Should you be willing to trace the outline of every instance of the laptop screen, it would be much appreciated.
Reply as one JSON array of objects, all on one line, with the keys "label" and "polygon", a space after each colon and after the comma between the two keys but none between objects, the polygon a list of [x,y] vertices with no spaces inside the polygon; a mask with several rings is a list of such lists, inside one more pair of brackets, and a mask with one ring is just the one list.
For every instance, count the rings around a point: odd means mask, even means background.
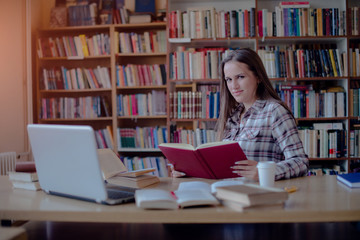
[{"label": "laptop screen", "polygon": [[107,198],[106,190],[102,175],[97,153],[97,146],[93,129],[89,126],[78,126],[45,124],[28,124],[28,130],[29,136],[41,187],[46,192],[53,192],[83,198],[93,199],[98,202]]}]

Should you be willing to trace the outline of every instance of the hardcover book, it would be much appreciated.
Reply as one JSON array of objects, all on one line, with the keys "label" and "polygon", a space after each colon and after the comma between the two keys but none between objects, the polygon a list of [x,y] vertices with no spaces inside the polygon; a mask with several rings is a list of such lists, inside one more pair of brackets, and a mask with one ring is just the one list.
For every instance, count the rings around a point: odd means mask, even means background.
[{"label": "hardcover book", "polygon": [[38,181],[23,181],[13,180],[11,181],[13,188],[22,189],[37,191],[41,189],[41,187]]},{"label": "hardcover book", "polygon": [[264,187],[254,184],[245,184],[241,185],[226,186],[218,187],[216,195],[218,199],[224,200],[228,200],[242,204],[245,206],[251,206],[271,204],[282,203],[288,199],[288,192],[282,189],[270,187]]},{"label": "hardcover book", "polygon": [[8,173],[9,177],[10,182],[11,181],[13,188],[32,190],[36,191],[41,189],[40,185],[38,181],[38,176],[36,170],[35,162],[29,162],[25,161],[23,162],[17,162],[16,164],[15,171],[11,171]]},{"label": "hardcover book", "polygon": [[337,175],[337,180],[342,183],[351,188],[360,188],[360,173],[358,172],[356,173],[352,173]]},{"label": "hardcover book", "polygon": [[234,173],[230,167],[235,165],[235,161],[246,160],[246,156],[237,141],[224,141],[222,142],[215,142],[203,144],[195,148],[191,144],[171,143],[163,143],[158,146],[168,160],[174,165],[175,170],[183,172],[190,177],[196,177],[212,179],[219,179],[239,177],[239,175]]},{"label": "hardcover book", "polygon": [[22,181],[31,182],[38,181],[38,176],[36,172],[20,172],[14,171],[16,172],[9,172],[9,179],[12,181]]},{"label": "hardcover book", "polygon": [[241,212],[255,211],[268,210],[276,210],[283,209],[284,207],[284,203],[282,202],[271,204],[267,204],[251,206],[246,205],[235,201],[227,200],[221,200],[221,204],[233,210]]}]

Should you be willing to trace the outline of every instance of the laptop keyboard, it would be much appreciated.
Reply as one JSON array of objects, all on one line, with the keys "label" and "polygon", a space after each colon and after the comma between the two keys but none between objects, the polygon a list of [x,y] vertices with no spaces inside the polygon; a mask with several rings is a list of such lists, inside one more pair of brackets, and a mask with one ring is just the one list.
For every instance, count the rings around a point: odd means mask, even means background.
[{"label": "laptop keyboard", "polygon": [[125,198],[134,197],[134,193],[133,192],[119,191],[120,190],[107,189],[108,197],[110,199],[120,199]]}]

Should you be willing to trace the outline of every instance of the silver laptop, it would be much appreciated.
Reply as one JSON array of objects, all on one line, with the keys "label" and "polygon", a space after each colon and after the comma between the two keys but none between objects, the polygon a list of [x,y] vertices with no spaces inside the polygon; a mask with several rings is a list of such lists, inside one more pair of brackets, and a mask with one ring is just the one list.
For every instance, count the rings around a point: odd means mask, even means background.
[{"label": "silver laptop", "polygon": [[111,187],[106,185],[102,174],[98,157],[94,130],[89,126],[77,126],[46,124],[29,124],[27,127],[40,185],[45,192],[50,194],[111,205],[134,201],[134,195],[135,189]]}]

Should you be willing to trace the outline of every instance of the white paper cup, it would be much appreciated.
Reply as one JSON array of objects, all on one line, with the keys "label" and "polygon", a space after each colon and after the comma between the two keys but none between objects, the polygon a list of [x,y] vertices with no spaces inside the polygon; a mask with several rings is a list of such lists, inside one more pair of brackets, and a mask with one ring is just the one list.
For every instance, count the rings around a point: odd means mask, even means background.
[{"label": "white paper cup", "polygon": [[257,164],[259,179],[260,185],[266,187],[274,187],[276,163],[272,161],[262,161],[264,162],[260,162]]}]

